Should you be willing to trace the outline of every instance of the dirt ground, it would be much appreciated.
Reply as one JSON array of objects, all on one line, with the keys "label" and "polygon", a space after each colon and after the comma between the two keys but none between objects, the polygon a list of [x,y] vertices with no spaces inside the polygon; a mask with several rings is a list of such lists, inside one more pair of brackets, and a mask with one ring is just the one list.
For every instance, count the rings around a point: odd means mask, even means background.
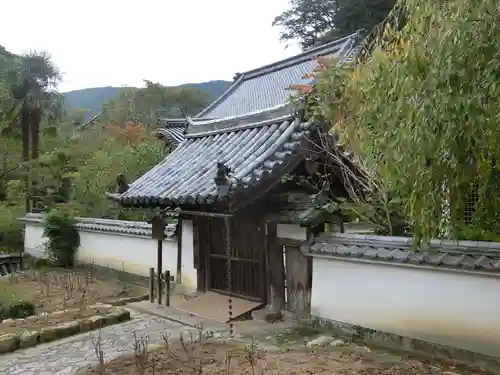
[{"label": "dirt ground", "polygon": [[136,356],[132,355],[122,357],[105,364],[104,368],[83,369],[79,371],[77,375],[162,375],[173,374],[177,375],[200,374],[228,374],[241,375],[245,374],[272,375],[308,374],[369,375],[431,375],[436,374],[457,375],[461,373],[413,360],[403,360],[398,357],[383,360],[357,354],[353,355],[352,351],[333,348],[322,348],[314,350],[303,348],[279,352],[267,352],[251,346],[222,344],[209,342],[193,350],[188,344],[186,349],[179,344],[173,345],[169,348],[162,348],[150,352],[144,362],[139,350]]},{"label": "dirt ground", "polygon": [[8,298],[28,300],[36,304],[36,313],[58,311],[71,308],[83,308],[99,302],[104,303],[121,298],[142,295],[148,293],[148,288],[114,278],[106,277],[98,277],[87,270],[46,269],[48,270],[28,270],[20,274],[14,274],[0,281],[0,295],[12,295]]}]

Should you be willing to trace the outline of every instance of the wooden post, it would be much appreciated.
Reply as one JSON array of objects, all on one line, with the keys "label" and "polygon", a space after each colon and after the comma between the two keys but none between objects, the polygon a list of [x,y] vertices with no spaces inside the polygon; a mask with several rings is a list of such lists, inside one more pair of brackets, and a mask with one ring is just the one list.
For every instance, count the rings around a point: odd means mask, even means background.
[{"label": "wooden post", "polygon": [[157,269],[157,294],[158,292],[157,298],[157,302],[160,306],[162,302],[162,249],[163,241],[158,239],[157,244],[157,262],[158,260]]},{"label": "wooden post", "polygon": [[181,284],[182,264],[182,249],[183,245],[182,230],[182,219],[178,217],[178,221],[176,229],[177,233],[177,263],[176,282],[177,284]]},{"label": "wooden post", "polygon": [[285,309],[285,276],[284,261],[283,246],[278,243],[277,238],[277,228],[275,223],[268,223],[267,245],[268,257],[269,283],[270,289],[269,293],[271,308],[272,312],[279,314]]},{"label": "wooden post", "polygon": [[152,237],[157,240],[157,303],[161,305],[162,299],[162,276],[163,278],[162,269],[162,255],[163,241],[165,238],[165,222],[164,218],[160,212],[149,222],[152,224]]},{"label": "wooden post", "polygon": [[165,299],[165,304],[167,307],[170,306],[170,284],[171,278],[170,271],[168,270],[166,271],[165,272],[165,295],[166,301]]},{"label": "wooden post", "polygon": [[231,258],[233,255],[232,231],[232,227],[233,223],[230,217],[224,217],[225,226],[226,238],[227,272],[227,283],[228,303],[228,307],[229,337],[233,338],[233,325],[232,320],[233,316],[232,307],[232,270]]},{"label": "wooden post", "polygon": [[154,301],[154,293],[155,275],[154,269],[152,266],[150,269],[149,292],[149,298],[151,303],[155,302]]},{"label": "wooden post", "polygon": [[286,279],[287,285],[286,289],[287,295],[287,310],[293,312],[296,318],[306,318],[310,313],[312,278],[312,261],[311,257],[307,257],[302,254],[299,246],[289,246],[285,245],[286,251]]}]

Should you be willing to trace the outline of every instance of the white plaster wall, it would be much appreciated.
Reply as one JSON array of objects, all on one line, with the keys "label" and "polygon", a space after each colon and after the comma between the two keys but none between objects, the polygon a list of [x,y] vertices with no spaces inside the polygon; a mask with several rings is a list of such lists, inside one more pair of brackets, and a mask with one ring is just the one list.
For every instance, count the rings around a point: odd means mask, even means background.
[{"label": "white plaster wall", "polygon": [[306,228],[299,225],[289,224],[277,224],[277,238],[283,238],[304,241],[307,239],[307,235]]},{"label": "white plaster wall", "polygon": [[446,345],[500,357],[500,278],[474,274],[386,265],[373,263],[358,263],[325,258],[313,257],[313,276],[311,309],[313,314],[320,317]]},{"label": "white plaster wall", "polygon": [[[104,266],[144,276],[149,276],[149,269],[157,266],[157,243],[155,239],[139,236],[93,231],[87,231],[79,230],[81,243],[77,256],[78,261],[93,262],[97,265]],[[182,270],[181,281],[186,290],[196,289],[196,273],[193,279],[193,236],[192,223],[184,223],[183,228]],[[26,223],[25,232],[25,251],[36,257],[44,257],[44,246],[45,238],[42,237],[43,229],[41,225],[36,223]],[[163,243],[163,271],[171,269],[172,275],[176,275],[177,265],[177,241],[173,239],[166,239]],[[191,284],[194,279],[194,286]]]},{"label": "white plaster wall", "polygon": [[182,266],[181,270],[182,274],[181,281],[182,279],[182,284],[186,290],[186,292],[195,292],[197,288],[197,271],[194,267],[194,251],[193,220],[182,220],[182,257],[181,262]]}]

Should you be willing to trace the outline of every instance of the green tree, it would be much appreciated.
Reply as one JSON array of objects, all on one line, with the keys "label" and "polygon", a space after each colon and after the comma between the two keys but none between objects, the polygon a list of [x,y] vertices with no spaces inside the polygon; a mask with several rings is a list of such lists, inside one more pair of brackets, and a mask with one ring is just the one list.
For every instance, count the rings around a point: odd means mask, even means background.
[{"label": "green tree", "polygon": [[341,133],[341,137],[378,175],[386,188],[394,195],[403,199],[408,217],[417,238],[425,239],[444,234],[457,238],[488,240],[499,240],[500,222],[499,162],[500,158],[500,107],[496,98],[500,97],[500,66],[496,63],[500,58],[500,12],[497,2],[492,0],[452,0],[445,3],[428,0],[402,0],[407,20],[406,26],[398,30],[388,24],[371,58],[364,64],[352,69],[344,69],[332,64],[319,74],[317,89],[319,100],[316,112]]},{"label": "green tree", "polygon": [[145,87],[140,89],[132,88],[122,91],[118,98],[110,101],[103,106],[102,122],[110,122],[114,124],[124,124],[128,122],[138,123],[150,126],[155,126],[159,118],[166,117],[181,117],[185,115],[194,115],[207,105],[208,99],[207,94],[195,89],[187,87],[167,87],[151,81],[145,80]]},{"label": "green tree", "polygon": [[[112,125],[108,125],[103,128],[102,132],[97,129],[87,133],[99,132],[98,140],[99,148],[86,155],[73,175],[73,198],[78,205],[79,213],[84,216],[114,218],[125,211],[106,199],[106,193],[116,191],[116,177],[122,173],[129,181],[133,181],[161,161],[164,157],[164,148],[162,142],[153,137],[146,127],[139,125],[130,125],[123,127]],[[84,148],[85,141],[82,137],[79,141]],[[142,219],[141,215],[135,219]]]},{"label": "green tree", "polygon": [[[48,54],[32,52],[15,58],[5,72],[5,81],[9,91],[7,100],[4,101],[6,115],[5,119],[9,125],[4,135],[12,134],[20,130],[22,139],[22,160],[26,163],[31,159],[37,159],[40,153],[40,133],[42,120],[53,122],[58,120],[62,115],[62,101],[60,95],[54,90],[61,79],[61,75],[57,66],[53,65]],[[27,173],[25,179],[26,190],[30,192],[30,185]],[[30,202],[28,197],[26,203],[26,210],[30,211]]]},{"label": "green tree", "polygon": [[275,18],[272,25],[282,27],[281,37],[282,41],[298,40],[304,50],[306,49],[323,44],[359,31],[363,35],[369,32],[386,17],[395,4],[397,0],[290,0],[291,8]]}]

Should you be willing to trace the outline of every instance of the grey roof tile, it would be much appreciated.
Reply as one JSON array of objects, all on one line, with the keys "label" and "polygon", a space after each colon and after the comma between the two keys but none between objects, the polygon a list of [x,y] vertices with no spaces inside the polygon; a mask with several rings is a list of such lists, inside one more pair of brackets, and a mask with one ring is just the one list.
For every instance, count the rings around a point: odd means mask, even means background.
[{"label": "grey roof tile", "polygon": [[377,250],[377,254],[376,254],[378,259],[387,260],[392,260],[392,251],[388,249],[380,248],[378,249]]},{"label": "grey roof tile", "polygon": [[351,252],[349,247],[343,246],[338,246],[340,247],[336,248],[336,253],[339,255],[343,255],[347,256],[351,255]]},{"label": "grey roof tile", "polygon": [[414,264],[422,264],[425,262],[423,253],[415,252],[409,252],[409,263]]},{"label": "grey roof tile", "polygon": [[363,257],[369,258],[372,259],[376,259],[377,257],[377,249],[373,248],[368,248],[368,247],[363,249]]},{"label": "grey roof tile", "polygon": [[495,260],[483,255],[481,255],[476,261],[474,265],[476,269],[492,269],[495,262]]},{"label": "grey roof tile", "polygon": [[464,241],[434,240],[424,250],[414,251],[411,246],[411,239],[407,238],[376,236],[367,236],[332,233],[324,233],[316,238],[313,243],[309,245],[309,255],[314,255],[320,248],[323,255],[342,258],[355,258],[387,262],[429,266],[440,268],[472,270],[500,273],[500,252],[496,243],[492,243],[473,241]]},{"label": "grey roof tile", "polygon": [[396,249],[391,252],[392,258],[392,260],[399,262],[405,262],[409,261],[410,255],[410,253],[399,249]]},{"label": "grey roof tile", "polygon": [[351,248],[350,255],[354,257],[356,257],[363,256],[365,252],[371,250],[368,248],[364,247],[352,246]]},{"label": "grey roof tile", "polygon": [[461,258],[464,256],[457,256],[444,253],[441,258],[441,265],[442,265],[450,267],[461,267],[463,262],[465,258]]},{"label": "grey roof tile", "polygon": [[231,183],[229,192],[235,191],[255,186],[260,182],[271,177],[293,158],[298,156],[295,151],[308,133],[309,125],[289,115],[280,118],[234,128],[230,128],[187,137],[167,158],[131,184],[128,191],[113,198],[125,205],[212,203],[221,198],[215,182],[217,163],[222,162],[231,169],[230,179]]}]

